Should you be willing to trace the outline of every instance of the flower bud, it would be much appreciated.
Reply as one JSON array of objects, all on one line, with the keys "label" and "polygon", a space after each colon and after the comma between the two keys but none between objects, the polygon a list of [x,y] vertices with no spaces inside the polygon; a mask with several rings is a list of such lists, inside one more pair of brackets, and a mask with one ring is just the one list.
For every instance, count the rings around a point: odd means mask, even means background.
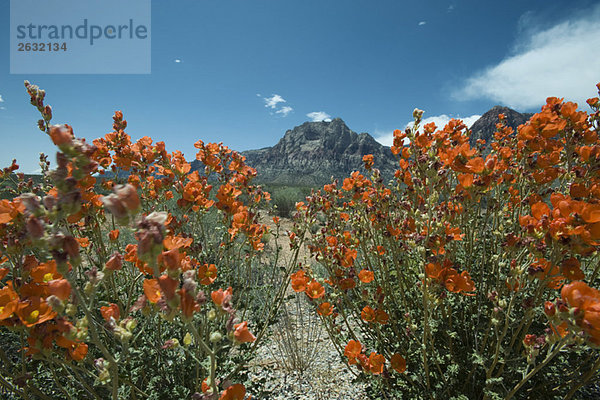
[{"label": "flower bud", "polygon": [[209,338],[210,342],[215,343],[216,343],[222,340],[222,334],[218,332],[212,332]]},{"label": "flower bud", "polygon": [[27,221],[26,227],[29,234],[33,239],[37,239],[41,238],[44,234],[45,230],[44,223],[39,219],[35,217],[31,216]]},{"label": "flower bud", "polygon": [[544,310],[545,314],[549,317],[553,317],[556,313],[556,309],[555,304],[549,301],[546,301],[544,306]]},{"label": "flower bud", "polygon": [[127,330],[120,326],[118,326],[114,328],[114,333],[120,340],[124,341],[128,341],[133,336],[131,332]]},{"label": "flower bud", "polygon": [[93,292],[94,288],[94,286],[91,282],[87,282],[84,287],[84,293],[89,296]]},{"label": "flower bud", "polygon": [[136,328],[138,323],[137,320],[133,319],[131,319],[126,322],[125,327],[129,332],[131,332]]},{"label": "flower bud", "polygon": [[424,111],[417,108],[415,108],[413,112],[413,118],[416,120],[420,121],[423,115]]},{"label": "flower bud", "polygon": [[117,252],[114,252],[110,258],[107,262],[105,266],[106,269],[109,270],[114,271],[122,269],[123,263],[123,256]]},{"label": "flower bud", "polygon": [[189,346],[192,342],[192,335],[188,332],[184,335],[183,342],[185,346]]},{"label": "flower bud", "polygon": [[54,311],[60,314],[65,310],[64,304],[63,303],[58,297],[54,295],[51,295],[46,298],[46,302],[51,306]]},{"label": "flower bud", "polygon": [[68,304],[66,307],[66,314],[72,317],[76,315],[77,311],[77,307],[76,306],[72,304]]},{"label": "flower bud", "polygon": [[88,322],[87,317],[83,316],[85,317],[80,318],[77,322],[77,324],[76,324],[78,328],[87,328],[88,326]]},{"label": "flower bud", "polygon": [[71,144],[74,137],[72,128],[68,125],[54,125],[50,127],[49,135],[54,144],[59,147],[64,146]]},{"label": "flower bud", "polygon": [[213,309],[212,309],[208,312],[208,316],[209,321],[212,321],[216,319],[217,315],[216,311]]},{"label": "flower bud", "polygon": [[43,203],[46,209],[48,210],[52,210],[56,204],[57,200],[56,197],[49,195],[48,195],[43,198]]}]

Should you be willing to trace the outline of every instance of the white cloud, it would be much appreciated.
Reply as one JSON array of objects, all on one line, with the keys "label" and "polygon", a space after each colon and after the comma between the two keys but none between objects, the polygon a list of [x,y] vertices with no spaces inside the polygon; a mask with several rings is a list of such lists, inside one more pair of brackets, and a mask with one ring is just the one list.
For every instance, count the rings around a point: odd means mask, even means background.
[{"label": "white cloud", "polygon": [[[393,131],[384,131],[376,130],[373,135],[374,139],[381,144],[385,146],[391,147],[393,144]],[[405,140],[406,144],[407,140]]]},{"label": "white cloud", "polygon": [[421,21],[417,24],[420,26],[422,26],[426,24],[426,21]]},{"label": "white cloud", "polygon": [[275,112],[276,114],[280,114],[284,117],[286,117],[292,110],[293,112],[293,108],[289,106],[285,106]]},{"label": "white cloud", "polygon": [[319,122],[323,121],[326,122],[330,122],[332,117],[328,114],[322,111],[317,111],[319,112],[312,112],[305,115],[310,118],[312,122]]},{"label": "white cloud", "polygon": [[[421,127],[431,122],[435,123],[438,129],[442,128],[453,118],[447,115],[443,114],[441,115],[435,116],[423,119],[420,125]],[[393,131],[375,131],[373,135],[376,141],[383,145],[387,146],[391,146],[393,143]],[[477,121],[482,115],[473,115],[468,117],[463,118],[459,117],[454,117],[456,119],[460,119],[470,128],[476,120]],[[404,128],[413,126],[415,122],[411,122],[406,124]],[[408,139],[404,139],[404,143],[408,143]]]},{"label": "white cloud", "polygon": [[284,103],[287,101],[279,95],[277,94],[273,94],[272,97],[265,97],[264,99],[265,103],[265,107],[269,108],[274,109],[278,106],[279,103]]},{"label": "white cloud", "polygon": [[174,62],[176,63],[180,63],[183,62],[179,59],[175,59]]},{"label": "white cloud", "polygon": [[2,95],[0,95],[0,103],[4,102],[4,98],[3,100]]},{"label": "white cloud", "polygon": [[289,106],[283,106],[279,103],[287,103],[287,101],[281,96],[277,94],[274,94],[270,97],[263,97],[260,93],[256,93],[256,96],[263,99],[265,103],[265,107],[275,111],[269,113],[272,115],[278,114],[285,117],[293,111],[293,107]]},{"label": "white cloud", "polygon": [[467,79],[462,87],[452,95],[458,99],[471,99],[488,98],[513,108],[530,109],[537,108],[544,104],[547,97],[554,96],[577,102],[581,108],[585,105],[585,100],[596,95],[595,85],[600,79],[600,54],[598,50],[600,46],[600,5],[578,16],[565,21],[550,28],[542,29],[531,24],[531,20],[527,18],[529,25],[522,32],[522,37],[515,45],[513,54],[507,56],[499,63],[476,73]]}]

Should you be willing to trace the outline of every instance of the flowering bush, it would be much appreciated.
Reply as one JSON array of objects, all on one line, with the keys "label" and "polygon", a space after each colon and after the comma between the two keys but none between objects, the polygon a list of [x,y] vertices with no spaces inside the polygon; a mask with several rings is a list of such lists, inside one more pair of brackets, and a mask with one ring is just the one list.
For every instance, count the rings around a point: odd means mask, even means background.
[{"label": "flowering bush", "polygon": [[[27,91],[42,117],[38,125],[58,148],[56,169],[49,170],[49,163],[42,157],[43,183],[25,182],[22,174],[15,185],[5,185],[13,194],[0,202],[0,277],[1,373],[0,386],[26,398],[146,398],[245,399],[245,386],[233,382],[272,320],[288,284],[274,264],[259,265],[268,229],[258,222],[258,209],[270,196],[251,183],[256,171],[245,164],[242,156],[220,144],[196,142],[197,156],[205,170],[193,171],[181,152],[167,153],[164,143],[145,137],[134,143],[125,132],[127,124],[120,111],[114,114],[113,131],[90,144],[75,137],[70,125],[51,125],[52,108],[44,104],[45,91],[26,82]],[[14,180],[15,162],[0,177],[4,181]]]},{"label": "flowering bush", "polygon": [[291,276],[293,289],[311,298],[341,356],[378,387],[385,398],[571,398],[582,386],[596,378],[600,363],[600,292],[590,287],[599,284],[600,214],[600,103],[597,97],[587,101],[593,113],[579,112],[577,104],[549,97],[545,106],[515,132],[500,119],[493,141],[486,146],[481,139],[473,148],[466,125],[455,119],[439,130],[433,123],[420,127],[423,111],[414,110],[415,125],[405,131],[395,131],[392,151],[399,159],[394,181],[385,185],[369,154],[363,160],[370,177],[355,172],[341,183],[332,182],[297,205],[297,238],[309,231],[314,233],[307,243],[320,268],[303,268]]}]

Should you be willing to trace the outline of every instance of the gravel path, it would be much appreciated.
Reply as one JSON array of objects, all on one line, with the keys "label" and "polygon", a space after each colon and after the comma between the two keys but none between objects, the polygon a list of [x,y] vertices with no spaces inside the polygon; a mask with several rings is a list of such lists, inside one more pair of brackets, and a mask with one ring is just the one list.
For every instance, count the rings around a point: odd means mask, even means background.
[{"label": "gravel path", "polygon": [[305,301],[299,301],[305,305],[298,307],[299,300],[295,297],[287,302],[287,316],[284,308],[280,322],[273,327],[273,332],[257,351],[257,355],[249,369],[249,376],[251,383],[248,388],[255,399],[291,400],[319,400],[323,399],[344,400],[363,399],[367,398],[364,384],[353,383],[354,375],[335,349],[316,315]]},{"label": "gravel path", "polygon": [[[317,314],[302,294],[296,295],[290,288],[287,299],[281,308],[279,322],[272,327],[269,337],[259,347],[255,358],[249,367],[248,393],[258,400],[266,399],[273,400],[343,400],[366,399],[365,385],[361,383],[354,383],[355,376],[349,369],[348,365],[343,361],[330,340]],[[281,237],[280,241],[282,266],[286,263],[292,255],[285,233],[292,225],[290,220],[281,217],[280,227]],[[309,263],[309,252],[305,248],[300,252],[299,262]],[[270,217],[265,217],[262,222],[274,228]]]}]

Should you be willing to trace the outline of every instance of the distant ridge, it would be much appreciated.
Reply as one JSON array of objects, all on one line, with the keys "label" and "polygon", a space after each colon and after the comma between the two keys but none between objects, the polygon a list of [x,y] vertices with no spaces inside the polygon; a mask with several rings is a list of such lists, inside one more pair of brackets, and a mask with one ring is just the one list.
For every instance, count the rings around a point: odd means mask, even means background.
[{"label": "distant ridge", "polygon": [[505,123],[516,131],[518,126],[528,121],[534,113],[520,113],[510,108],[497,105],[482,115],[470,128],[472,132],[470,141],[473,146],[478,139],[484,139],[488,145],[493,139],[493,135],[496,130],[496,125],[499,121],[498,115],[503,113],[506,117]]},{"label": "distant ridge", "polygon": [[[391,178],[398,167],[397,161],[387,146],[383,146],[367,133],[358,134],[350,129],[341,118],[336,118],[328,122],[306,122],[286,132],[275,146],[241,152],[245,156],[247,164],[257,169],[257,182],[290,185],[321,186],[331,182],[331,178],[342,179],[350,175],[353,171],[358,170],[364,173],[362,157],[367,154],[373,154],[375,163],[374,167],[379,169],[385,179]],[[495,106],[480,117],[471,127],[471,144],[475,145],[477,139],[484,139],[489,144],[493,137],[498,121],[498,114],[505,114],[507,125],[516,130],[518,126],[525,123],[533,114],[527,113],[520,113],[507,107]],[[195,160],[191,162],[193,170],[202,169],[201,163]]]},{"label": "distant ridge", "polygon": [[322,185],[330,182],[332,177],[337,178],[347,177],[352,171],[363,169],[362,157],[367,154],[374,154],[375,168],[380,169],[384,175],[391,176],[396,166],[396,161],[389,148],[380,144],[369,133],[362,133],[358,134],[350,129],[341,118],[336,118],[329,122],[306,122],[286,132],[284,136],[275,146],[241,152],[246,158],[247,164],[257,169],[259,181],[274,183],[291,183],[305,185]]}]

